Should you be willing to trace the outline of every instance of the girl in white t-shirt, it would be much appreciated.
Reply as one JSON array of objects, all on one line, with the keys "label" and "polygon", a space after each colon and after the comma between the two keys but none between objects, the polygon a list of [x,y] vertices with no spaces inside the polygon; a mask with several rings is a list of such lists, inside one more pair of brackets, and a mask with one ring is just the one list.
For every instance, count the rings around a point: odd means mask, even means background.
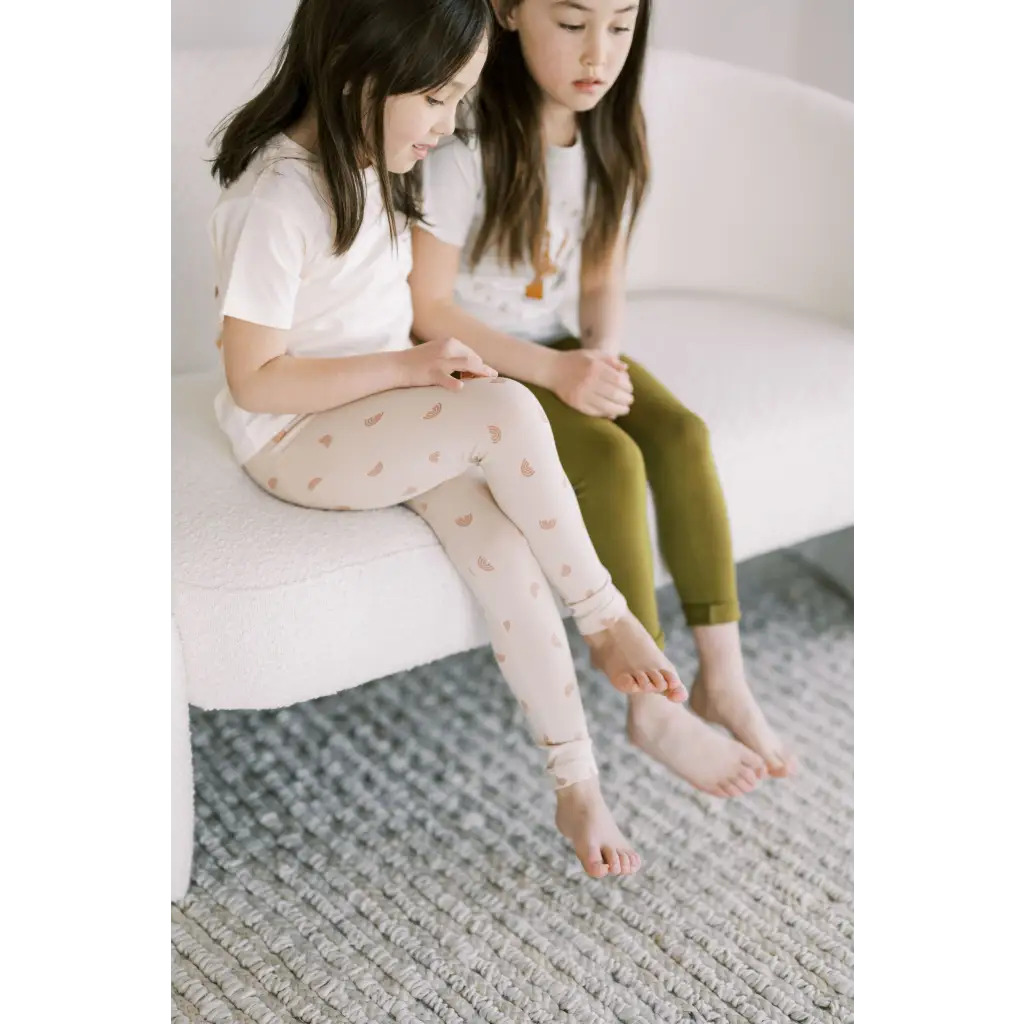
[{"label": "girl in white t-shirt", "polygon": [[[649,0],[493,0],[500,27],[478,89],[473,138],[444,145],[424,163],[424,220],[413,230],[414,333],[425,340],[457,336],[500,372],[527,384],[548,415],[564,467],[577,493],[588,530],[617,587],[660,647],[664,645],[655,596],[647,506],[648,485],[654,496],[662,555],[673,576],[700,657],[690,708],[632,693],[626,727],[633,742],[699,788],[720,797],[747,793],[765,772],[782,777],[793,769],[793,759],[758,707],[745,680],[738,625],[740,615],[728,519],[705,425],[644,368],[624,355],[624,264],[627,240],[648,183],[648,159],[639,94],[651,7]],[[578,300],[579,338],[571,336],[563,318],[570,299]],[[594,646],[591,660],[608,671],[607,652]],[[726,725],[735,739],[717,733],[709,723]]]},{"label": "girl in white t-shirt", "polygon": [[633,615],[594,552],[542,409],[524,386],[496,375],[468,346],[448,338],[412,347],[408,222],[419,218],[416,164],[454,126],[456,107],[478,78],[486,56],[491,13],[486,0],[301,0],[279,62],[269,83],[222,126],[214,171],[224,189],[211,220],[227,385],[215,402],[218,418],[244,471],[268,494],[296,505],[327,510],[373,509],[407,503],[429,523],[485,609],[498,662],[547,758],[547,771],[557,795],[557,822],[591,875],[629,874],[640,860],[618,830],[601,796],[569,647],[550,582],[583,633],[606,652],[615,685],[681,701],[686,695],[674,670]]}]

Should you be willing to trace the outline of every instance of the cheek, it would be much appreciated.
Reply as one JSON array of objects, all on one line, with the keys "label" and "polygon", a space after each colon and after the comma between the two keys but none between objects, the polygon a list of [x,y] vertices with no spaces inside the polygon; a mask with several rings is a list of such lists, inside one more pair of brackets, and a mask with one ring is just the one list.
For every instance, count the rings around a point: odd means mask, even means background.
[{"label": "cheek", "polygon": [[403,147],[411,140],[416,138],[417,126],[417,119],[415,110],[407,106],[393,109],[389,123],[389,143],[393,146]]},{"label": "cheek", "polygon": [[632,40],[632,34],[620,38],[613,49],[614,58],[615,62],[614,66],[616,74],[621,71],[630,53]]},{"label": "cheek", "polygon": [[546,33],[529,47],[530,57],[529,65],[534,78],[544,87],[555,87],[565,84],[565,78],[579,66],[578,46],[573,46],[573,37],[567,33],[551,34]]}]

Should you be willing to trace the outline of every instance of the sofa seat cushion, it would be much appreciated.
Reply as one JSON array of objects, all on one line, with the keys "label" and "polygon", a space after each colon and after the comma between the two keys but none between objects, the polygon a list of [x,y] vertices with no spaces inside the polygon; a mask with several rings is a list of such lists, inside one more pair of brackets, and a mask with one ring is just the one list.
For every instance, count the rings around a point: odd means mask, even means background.
[{"label": "sofa seat cushion", "polygon": [[[220,372],[173,377],[173,611],[185,661],[189,702],[204,707],[275,707],[319,696],[486,643],[483,617],[426,523],[404,507],[371,512],[332,513],[296,508],[264,494],[239,470],[215,421],[211,404],[222,379]],[[852,520],[852,331],[805,316],[735,301],[664,294],[634,297],[629,301],[626,350],[653,371],[708,423],[730,510],[737,560],[849,525]]]}]

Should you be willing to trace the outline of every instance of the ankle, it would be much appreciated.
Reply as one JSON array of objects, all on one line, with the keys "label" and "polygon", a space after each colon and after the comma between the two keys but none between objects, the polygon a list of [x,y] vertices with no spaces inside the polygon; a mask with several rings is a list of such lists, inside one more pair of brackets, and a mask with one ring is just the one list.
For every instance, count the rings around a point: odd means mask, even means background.
[{"label": "ankle", "polygon": [[628,607],[624,597],[614,585],[610,577],[596,590],[588,591],[587,596],[581,600],[567,603],[581,635],[590,642],[590,637],[598,637],[598,643],[604,642],[599,638],[606,636],[610,626],[628,614]]},{"label": "ankle", "polygon": [[694,679],[692,690],[698,691],[702,689],[707,694],[719,694],[734,691],[738,688],[746,686],[746,677],[742,659],[738,660],[706,666],[702,664]]},{"label": "ankle", "polygon": [[712,626],[699,626],[692,629],[698,657],[699,666],[696,680],[710,687],[729,682],[744,675],[743,658],[737,623],[725,623]]},{"label": "ankle", "polygon": [[588,801],[600,796],[601,792],[599,778],[596,774],[555,790],[556,800],[560,806],[569,803],[577,804],[581,802]]},{"label": "ankle", "polygon": [[595,632],[585,634],[581,634],[588,647],[593,651],[600,651],[612,644],[613,638],[611,624]]},{"label": "ankle", "polygon": [[638,729],[642,731],[654,727],[668,716],[676,713],[677,705],[670,702],[660,693],[641,693],[627,695],[627,733],[632,739],[632,733]]}]

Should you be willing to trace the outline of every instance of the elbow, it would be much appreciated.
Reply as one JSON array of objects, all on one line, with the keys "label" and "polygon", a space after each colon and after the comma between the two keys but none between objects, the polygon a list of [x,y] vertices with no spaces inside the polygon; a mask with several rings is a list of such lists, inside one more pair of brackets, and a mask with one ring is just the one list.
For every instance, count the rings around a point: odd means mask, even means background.
[{"label": "elbow", "polygon": [[249,388],[244,385],[237,382],[228,382],[228,391],[235,405],[240,409],[246,412],[253,413],[259,413],[269,411],[259,407],[259,403]]},{"label": "elbow", "polygon": [[256,414],[271,414],[278,415],[293,412],[286,397],[288,389],[288,360],[282,361],[283,356],[276,356],[256,368],[243,373],[226,373],[227,386],[233,400],[238,407],[244,411]]},{"label": "elbow", "polygon": [[277,411],[268,407],[266,396],[261,394],[263,390],[258,379],[260,370],[242,375],[227,375],[227,384],[228,390],[235,405],[243,411],[256,414],[263,413],[272,413]]},{"label": "elbow", "polygon": [[451,332],[446,329],[448,302],[443,299],[413,301],[413,333],[418,340],[426,342],[445,338]]}]

